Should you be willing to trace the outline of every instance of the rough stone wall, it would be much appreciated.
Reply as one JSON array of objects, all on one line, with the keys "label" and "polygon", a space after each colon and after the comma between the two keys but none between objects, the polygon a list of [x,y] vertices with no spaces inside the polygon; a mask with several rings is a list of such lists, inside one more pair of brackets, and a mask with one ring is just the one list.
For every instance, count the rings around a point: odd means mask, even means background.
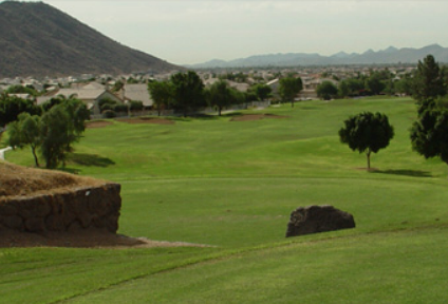
[{"label": "rough stone wall", "polygon": [[95,228],[107,230],[115,234],[118,229],[118,221],[120,213],[121,203],[120,191],[121,186],[118,184],[109,183],[99,187],[80,188],[61,193],[39,195],[32,197],[16,197],[9,199],[0,199],[0,230],[7,228],[25,232],[64,231],[72,231],[82,229],[90,229]]}]

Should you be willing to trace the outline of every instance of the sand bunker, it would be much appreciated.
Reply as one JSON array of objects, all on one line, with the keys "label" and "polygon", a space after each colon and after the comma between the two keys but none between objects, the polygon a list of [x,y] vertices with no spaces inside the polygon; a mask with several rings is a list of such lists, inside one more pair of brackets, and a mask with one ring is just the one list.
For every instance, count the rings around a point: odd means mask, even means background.
[{"label": "sand bunker", "polygon": [[109,121],[104,121],[100,120],[98,121],[90,121],[86,122],[86,128],[102,128],[113,124],[113,123]]}]

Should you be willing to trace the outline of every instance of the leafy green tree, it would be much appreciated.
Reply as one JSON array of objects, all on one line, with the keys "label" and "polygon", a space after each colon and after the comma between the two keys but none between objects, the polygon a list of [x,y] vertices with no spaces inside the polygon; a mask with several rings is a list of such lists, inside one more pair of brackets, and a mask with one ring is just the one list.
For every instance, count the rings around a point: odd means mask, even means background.
[{"label": "leafy green tree", "polygon": [[417,69],[414,75],[413,88],[413,97],[417,100],[420,105],[424,103],[430,99],[435,100],[438,96],[442,96],[446,94],[446,87],[444,81],[444,76],[438,64],[432,55],[428,55],[423,61],[419,61],[418,64]]},{"label": "leafy green tree", "polygon": [[255,94],[257,96],[258,100],[263,101],[269,97],[270,97],[272,92],[272,88],[269,86],[265,84],[255,84],[251,89]]},{"label": "leafy green tree", "polygon": [[35,162],[36,167],[39,167],[39,163],[37,155],[37,150],[41,144],[40,137],[40,117],[36,115],[31,115],[25,112],[18,115],[18,120],[13,122],[9,124],[8,129],[9,136],[7,142],[8,145],[14,148],[18,148],[22,149],[26,146],[29,145],[31,149]]},{"label": "leafy green tree", "polygon": [[67,153],[73,151],[72,143],[78,140],[78,138],[75,134],[74,129],[74,125],[71,123],[70,116],[62,104],[51,108],[48,112],[44,113],[41,119],[40,133],[41,139],[41,151],[46,163],[46,168],[53,169],[57,167],[59,163],[65,161]]},{"label": "leafy green tree", "polygon": [[26,112],[32,115],[40,114],[40,109],[34,105],[34,101],[26,100],[13,96],[9,96],[3,93],[0,97],[0,127],[3,127],[10,122],[15,121],[20,113]]},{"label": "leafy green tree", "polygon": [[349,96],[351,93],[350,86],[349,88],[348,81],[344,80],[340,82],[339,81],[338,90],[338,96],[342,98]]},{"label": "leafy green tree", "polygon": [[102,113],[107,110],[111,110],[115,111],[115,107],[120,103],[115,100],[108,98],[104,98],[100,100],[99,99],[98,104],[99,108],[101,113]]},{"label": "leafy green tree", "polygon": [[292,77],[288,77],[280,79],[279,84],[279,94],[283,102],[284,101],[291,101],[291,106],[294,107],[294,99],[299,93],[303,88],[303,86],[302,81],[300,77],[296,78]]},{"label": "leafy green tree", "polygon": [[211,106],[217,107],[218,111],[218,115],[221,116],[222,110],[234,104],[240,103],[244,98],[239,98],[239,92],[233,88],[231,88],[225,80],[220,80],[211,85],[210,89],[206,90],[206,98],[208,102]]},{"label": "leafy green tree", "polygon": [[160,116],[163,109],[168,107],[173,104],[173,86],[171,82],[165,81],[160,82],[154,81],[148,83],[148,89],[150,94],[158,113],[158,116]]},{"label": "leafy green tree", "polygon": [[359,95],[361,91],[365,89],[364,83],[361,79],[353,78],[349,78],[343,80],[339,82],[338,89],[338,94],[340,97],[355,96]]},{"label": "leafy green tree", "polygon": [[413,123],[410,135],[412,145],[412,149],[427,159],[438,156],[440,157],[442,161],[448,164],[448,110],[432,109],[434,110],[428,109],[421,114],[418,120]]},{"label": "leafy green tree", "polygon": [[45,112],[51,109],[54,106],[63,103],[64,100],[66,99],[65,96],[58,96],[60,97],[55,97],[48,100],[40,105],[42,113],[43,112]]},{"label": "leafy green tree", "polygon": [[40,117],[36,115],[31,115],[27,113],[19,114],[18,121],[11,123],[8,129],[9,135],[8,144],[14,147],[22,148],[28,145],[30,146],[35,160],[36,166],[39,166],[38,159],[36,152],[38,148],[46,162],[46,168],[56,168],[60,162],[64,161],[67,153],[73,151],[72,144],[78,141],[85,129],[85,122],[90,116],[90,112],[82,101],[75,99],[70,99],[54,105]]},{"label": "leafy green tree", "polygon": [[196,73],[192,71],[188,71],[187,73],[178,73],[171,76],[171,81],[173,88],[173,92],[174,106],[176,110],[182,112],[185,118],[189,112],[197,110],[200,107],[205,106],[204,85],[201,79]]},{"label": "leafy green tree", "polygon": [[339,130],[340,141],[345,144],[348,144],[353,151],[357,150],[360,154],[366,151],[367,161],[367,167],[370,171],[370,157],[372,152],[377,153],[379,150],[388,146],[390,141],[394,135],[394,128],[389,123],[388,118],[385,114],[366,112],[353,116],[351,116],[343,122],[345,126]]},{"label": "leafy green tree", "polygon": [[323,81],[322,83],[317,86],[316,90],[317,96],[325,100],[328,100],[337,96],[338,94],[338,88],[332,82],[328,81]]},{"label": "leafy green tree", "polygon": [[445,106],[446,102],[446,98],[439,98],[435,101],[430,98],[421,102],[419,108],[418,119],[413,124],[411,128],[410,135],[412,149],[427,159],[439,156],[444,163],[448,164],[448,111]]},{"label": "leafy green tree", "polygon": [[413,79],[408,76],[406,76],[402,78],[394,83],[394,88],[396,93],[407,94],[405,95],[410,95],[412,94],[413,86]]},{"label": "leafy green tree", "polygon": [[133,111],[142,111],[144,108],[143,102],[141,101],[134,100],[130,101],[130,110]]},{"label": "leafy green tree", "polygon": [[39,95],[39,92],[37,91],[33,88],[27,86],[17,85],[13,85],[15,86],[11,86],[5,90],[5,93],[8,94],[28,94],[35,97]]},{"label": "leafy green tree", "polygon": [[386,87],[386,85],[383,80],[380,74],[378,73],[373,73],[366,81],[366,86],[369,91],[370,89],[371,94],[374,95],[379,95]]},{"label": "leafy green tree", "polygon": [[119,80],[115,82],[111,90],[113,91],[111,92],[117,92],[123,89],[123,88],[125,84],[122,80]]},{"label": "leafy green tree", "polygon": [[82,101],[78,99],[72,98],[73,99],[66,100],[63,105],[68,114],[73,125],[73,131],[76,136],[80,136],[85,130],[85,121],[90,120],[90,112],[88,109],[86,104]]}]

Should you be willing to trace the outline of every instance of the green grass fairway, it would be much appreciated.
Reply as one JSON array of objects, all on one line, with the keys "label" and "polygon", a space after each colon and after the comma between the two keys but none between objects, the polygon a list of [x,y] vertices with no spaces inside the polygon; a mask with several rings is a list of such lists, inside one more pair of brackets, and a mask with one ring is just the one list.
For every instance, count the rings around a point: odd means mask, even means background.
[{"label": "green grass fairway", "polygon": [[[118,121],[104,128],[88,129],[63,170],[122,183],[123,204],[119,233],[135,237],[202,244],[212,247],[136,249],[68,249],[64,248],[0,249],[0,295],[5,303],[414,303],[447,303],[448,276],[445,265],[448,248],[448,166],[437,159],[427,160],[410,150],[409,129],[416,115],[415,102],[409,98],[368,98],[357,100],[314,101],[298,103],[292,109],[289,104],[258,111],[241,111],[218,117],[190,118],[172,118],[175,124],[129,124]],[[338,131],[347,117],[365,111],[386,113],[395,129],[395,136],[389,147],[372,156],[373,172],[365,172],[366,157],[339,143]],[[357,225],[355,229],[285,239],[286,226],[291,211],[298,207],[329,204],[353,214]],[[24,150],[5,153],[8,161],[29,166],[33,165],[31,152]],[[234,121],[240,114],[271,114],[260,120]]]}]

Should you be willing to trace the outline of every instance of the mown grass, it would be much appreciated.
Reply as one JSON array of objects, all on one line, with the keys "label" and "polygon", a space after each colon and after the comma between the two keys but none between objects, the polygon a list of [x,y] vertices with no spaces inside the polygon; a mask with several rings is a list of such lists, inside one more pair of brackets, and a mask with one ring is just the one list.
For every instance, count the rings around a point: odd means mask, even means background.
[{"label": "mown grass", "polygon": [[[414,102],[406,98],[369,98],[360,100],[314,101],[274,107],[250,113],[267,113],[287,117],[248,121],[232,121],[235,113],[223,117],[176,119],[174,125],[128,124],[118,121],[104,128],[88,129],[67,164],[65,170],[122,183],[123,204],[119,232],[131,236],[142,236],[158,240],[181,241],[216,246],[208,248],[174,248],[111,250],[73,249],[0,249],[0,292],[9,303],[52,303],[66,298],[71,303],[338,303],[445,303],[447,298],[444,292],[448,277],[444,272],[448,216],[447,168],[439,159],[427,160],[411,151],[408,130],[416,114]],[[388,115],[396,134],[389,147],[372,156],[373,172],[365,172],[366,158],[339,143],[337,132],[346,117],[364,111],[378,111]],[[298,206],[330,204],[352,213],[357,225],[356,229],[288,239],[284,237],[290,212]],[[6,153],[7,160],[24,165],[33,165],[29,150]]]}]

